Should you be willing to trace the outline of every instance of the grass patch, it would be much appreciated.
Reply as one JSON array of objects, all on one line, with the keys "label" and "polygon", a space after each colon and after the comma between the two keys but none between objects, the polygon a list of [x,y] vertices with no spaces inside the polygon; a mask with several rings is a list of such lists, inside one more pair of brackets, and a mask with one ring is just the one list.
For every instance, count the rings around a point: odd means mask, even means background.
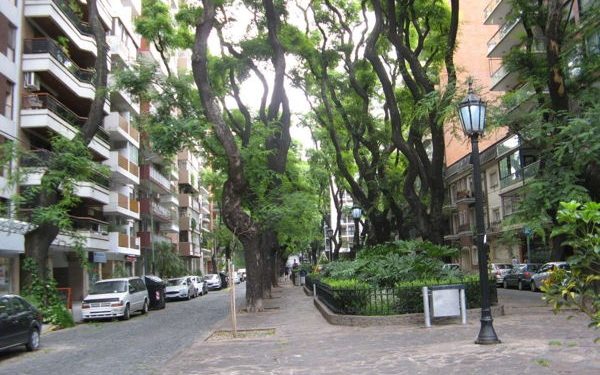
[{"label": "grass patch", "polygon": [[571,342],[567,343],[568,348],[569,347],[573,347],[577,346],[577,343],[575,342]]},{"label": "grass patch", "polygon": [[549,343],[550,346],[560,346],[563,344],[560,341],[556,340],[551,340]]},{"label": "grass patch", "polygon": [[541,359],[536,359],[535,362],[539,365],[543,367],[549,367],[550,365],[550,361],[546,359],[540,358]]}]

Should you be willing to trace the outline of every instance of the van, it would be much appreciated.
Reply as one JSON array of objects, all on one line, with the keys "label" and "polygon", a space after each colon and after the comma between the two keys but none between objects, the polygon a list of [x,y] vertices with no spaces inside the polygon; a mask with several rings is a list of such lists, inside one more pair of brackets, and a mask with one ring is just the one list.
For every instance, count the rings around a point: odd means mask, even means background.
[{"label": "van", "polygon": [[142,315],[148,313],[149,301],[148,291],[144,282],[140,277],[130,277],[128,278],[122,278],[108,279],[96,282],[90,289],[89,293],[82,302],[82,317],[84,321],[103,318],[118,318],[124,320],[128,320],[132,312],[140,311]]}]

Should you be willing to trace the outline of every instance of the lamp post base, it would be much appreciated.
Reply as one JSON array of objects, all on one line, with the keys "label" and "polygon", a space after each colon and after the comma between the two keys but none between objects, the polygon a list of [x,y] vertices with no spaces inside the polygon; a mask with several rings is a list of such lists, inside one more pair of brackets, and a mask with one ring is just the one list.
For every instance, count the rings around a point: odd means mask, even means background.
[{"label": "lamp post base", "polygon": [[491,317],[481,318],[481,326],[479,334],[474,344],[487,345],[498,344],[502,341],[498,338],[493,326],[492,321],[493,321]]}]

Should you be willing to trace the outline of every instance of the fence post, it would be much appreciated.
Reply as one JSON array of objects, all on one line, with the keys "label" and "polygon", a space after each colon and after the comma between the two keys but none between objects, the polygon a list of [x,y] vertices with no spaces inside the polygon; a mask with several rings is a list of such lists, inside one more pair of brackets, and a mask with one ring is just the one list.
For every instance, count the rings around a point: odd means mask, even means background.
[{"label": "fence post", "polygon": [[428,329],[432,326],[431,325],[429,306],[428,287],[424,286],[422,289],[424,308],[425,321],[425,325]]}]

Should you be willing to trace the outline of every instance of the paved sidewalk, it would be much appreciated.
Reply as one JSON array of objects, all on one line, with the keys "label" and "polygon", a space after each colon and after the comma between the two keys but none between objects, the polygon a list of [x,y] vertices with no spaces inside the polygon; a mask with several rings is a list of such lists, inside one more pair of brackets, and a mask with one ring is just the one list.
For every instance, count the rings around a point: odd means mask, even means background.
[{"label": "paved sidewalk", "polygon": [[[274,290],[272,299],[265,301],[267,311],[258,314],[238,313],[238,329],[275,328],[275,334],[261,338],[214,341],[202,336],[188,348],[170,360],[161,372],[172,374],[430,374],[578,374],[600,374],[600,345],[592,342],[600,333],[587,328],[588,319],[578,313],[568,321],[567,316],[572,313],[554,315],[545,307],[532,306],[528,309],[509,309],[509,315],[495,317],[494,326],[503,344],[488,346],[480,346],[473,343],[479,328],[479,320],[470,320],[467,325],[453,324],[435,325],[430,329],[418,326],[351,327],[329,325],[313,305],[312,297],[306,296],[300,287],[295,287],[288,283]],[[225,319],[216,329],[231,329],[231,320]]]}]

